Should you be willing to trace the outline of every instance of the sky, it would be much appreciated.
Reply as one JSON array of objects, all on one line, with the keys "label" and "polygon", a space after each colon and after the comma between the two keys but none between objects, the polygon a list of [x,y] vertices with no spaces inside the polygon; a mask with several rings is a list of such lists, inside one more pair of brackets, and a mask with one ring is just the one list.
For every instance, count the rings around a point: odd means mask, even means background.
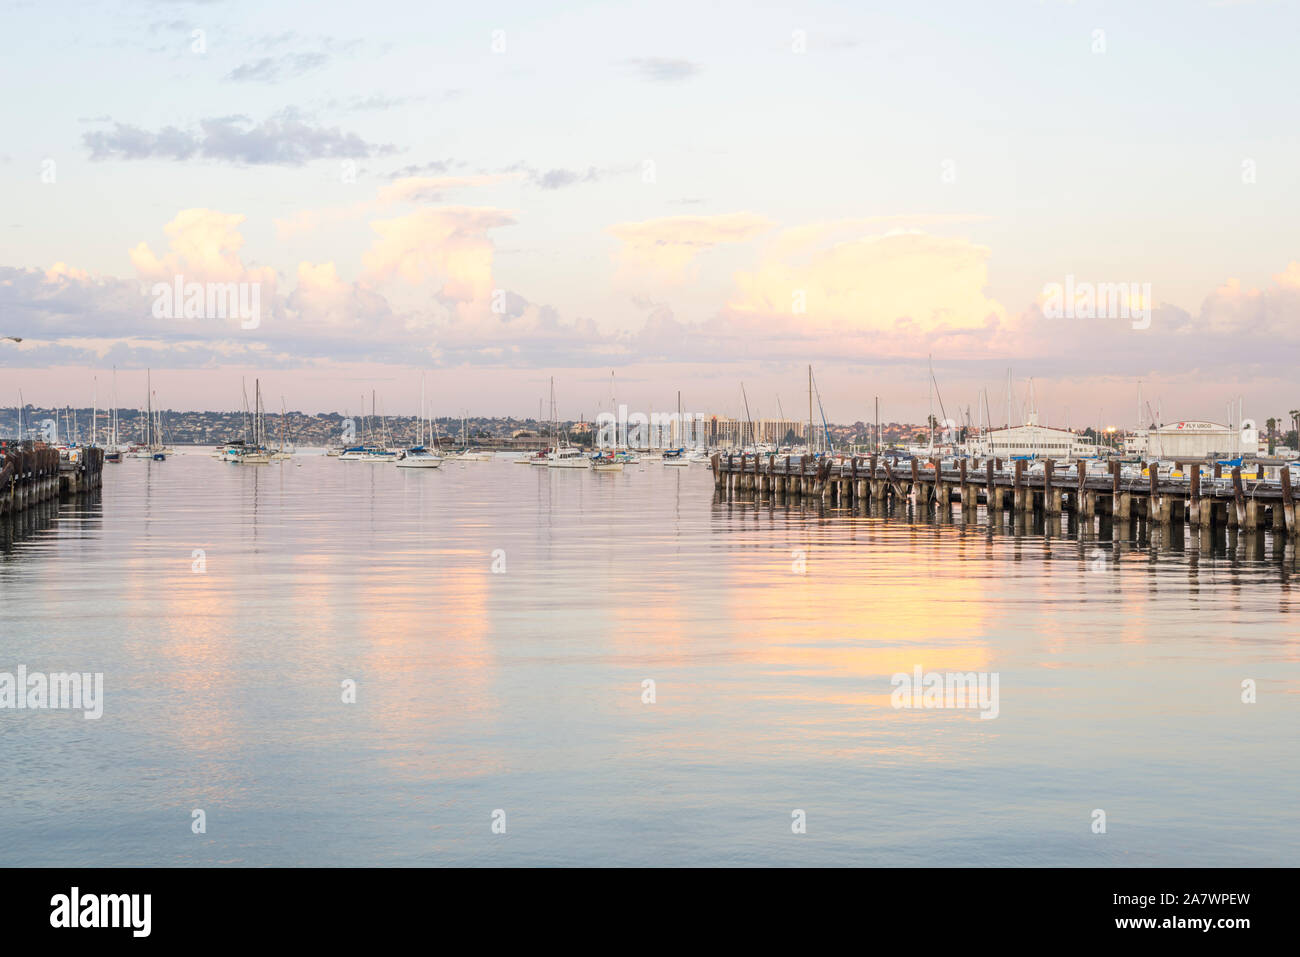
[{"label": "sky", "polygon": [[[1259,421],[1300,407],[1300,155],[1295,3],[1221,2],[532,3],[22,2],[8,2],[0,44],[0,334],[23,342],[0,341],[0,404],[86,405],[116,388],[121,405],[143,405],[147,368],[160,405],[178,409],[238,409],[245,377],[293,410],[354,412],[373,388],[388,415],[417,411],[423,375],[431,413],[534,416],[554,383],[561,418],[591,417],[615,400],[641,411],[675,408],[741,416],[770,416],[807,417],[809,363],[830,421],[883,419],[921,421],[929,410],[931,364],[947,417],[1006,419],[1008,370],[1018,408],[1032,389],[1041,419],[1056,424],[1135,425],[1141,392],[1164,419],[1226,419],[1225,404],[1238,398]],[[1123,284],[1141,318],[1044,306],[1065,285]],[[208,293],[230,282],[258,306],[256,321],[224,310]]]}]

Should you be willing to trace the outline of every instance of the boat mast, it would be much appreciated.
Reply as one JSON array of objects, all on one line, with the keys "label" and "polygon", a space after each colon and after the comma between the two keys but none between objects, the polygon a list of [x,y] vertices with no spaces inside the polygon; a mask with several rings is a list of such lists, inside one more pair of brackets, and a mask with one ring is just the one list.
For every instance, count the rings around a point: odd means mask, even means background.
[{"label": "boat mast", "polygon": [[814,443],[813,428],[813,409],[812,376],[811,363],[808,366],[808,397],[809,401],[808,422],[808,430],[806,443],[809,454],[814,454],[813,441]]},{"label": "boat mast", "polygon": [[615,372],[611,369],[611,381],[610,385],[611,405],[611,414],[613,415],[615,424],[615,451],[624,447],[619,434],[620,430],[619,426],[615,390]]},{"label": "boat mast", "polygon": [[114,365],[113,369],[112,388],[112,408],[110,418],[112,437],[112,449],[116,451],[118,443],[118,426],[116,380],[116,370]]},{"label": "boat mast", "polygon": [[929,434],[929,452],[933,456],[934,440],[934,380],[931,360],[930,366],[929,387],[929,414],[928,418]]},{"label": "boat mast", "polygon": [[[746,392],[742,380],[741,384],[742,396],[745,405],[746,417],[749,427],[751,443],[755,446],[757,452],[757,439],[753,422],[748,405]],[[742,441],[742,448],[745,446]]]}]

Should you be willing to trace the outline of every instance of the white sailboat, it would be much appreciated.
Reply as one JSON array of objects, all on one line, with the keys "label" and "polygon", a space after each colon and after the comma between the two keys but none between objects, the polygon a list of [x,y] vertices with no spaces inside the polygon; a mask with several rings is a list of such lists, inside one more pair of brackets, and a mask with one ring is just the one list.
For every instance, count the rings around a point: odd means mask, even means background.
[{"label": "white sailboat", "polygon": [[556,445],[547,456],[547,468],[582,469],[587,469],[591,467],[591,462],[587,455],[581,448],[569,445],[566,436],[559,432],[554,393],[554,382],[552,377],[551,382],[552,404],[552,435],[556,436]]},{"label": "white sailboat", "polygon": [[293,454],[293,445],[288,441],[292,436],[286,436],[286,430],[288,415],[284,398],[282,394],[282,405],[280,421],[280,435],[278,448],[271,451],[271,459],[275,461],[289,460]]},{"label": "white sailboat", "polygon": [[260,465],[271,464],[272,454],[265,444],[265,426],[260,389],[260,380],[255,380],[255,399],[251,414],[248,409],[246,387],[244,391],[244,402],[247,427],[245,434],[245,440],[241,443],[233,443],[227,447],[222,456],[224,461],[245,465]]},{"label": "white sailboat", "polygon": [[[547,458],[547,449],[544,448],[537,451],[521,453],[518,458],[513,460],[514,464],[538,465],[545,466]],[[537,430],[539,441],[541,437],[541,426],[542,402],[539,398],[539,413],[537,419]]]},{"label": "white sailboat", "polygon": [[[387,449],[387,430],[381,419],[381,444],[374,444],[373,439],[364,442],[360,445],[343,450],[338,457],[340,461],[360,461],[372,463],[391,462],[397,459],[397,452]],[[364,414],[364,395],[362,399],[363,427],[364,438],[370,439],[370,428]],[[372,418],[377,418],[375,393],[372,389]]]},{"label": "white sailboat", "polygon": [[438,468],[442,463],[444,458],[429,451],[424,444],[424,430],[426,410],[424,377],[422,373],[421,380],[421,401],[418,431],[417,444],[405,450],[397,459],[395,465],[400,468]]},{"label": "white sailboat", "polygon": [[165,460],[166,456],[175,451],[166,447],[163,438],[161,410],[157,410],[156,417],[152,402],[153,394],[151,387],[151,370],[147,370],[147,399],[144,414],[143,444],[133,449],[128,455],[133,458],[141,458],[159,461]]},{"label": "white sailboat", "polygon": [[452,456],[455,460],[464,462],[479,461],[490,461],[494,458],[491,452],[470,446],[468,441],[467,420],[463,413],[462,418],[462,428],[461,451]]},{"label": "white sailboat", "polygon": [[118,427],[118,418],[116,380],[116,372],[114,366],[112,397],[113,403],[110,415],[110,440],[105,449],[104,457],[106,462],[120,463],[122,459],[122,452],[119,444]]},{"label": "white sailboat", "polygon": [[[660,463],[665,466],[676,467],[684,467],[690,465],[690,460],[687,456],[684,443],[681,447],[663,452]],[[682,442],[683,436],[683,427],[681,411],[681,395],[679,390],[677,394],[677,428],[679,432],[677,439]]]}]

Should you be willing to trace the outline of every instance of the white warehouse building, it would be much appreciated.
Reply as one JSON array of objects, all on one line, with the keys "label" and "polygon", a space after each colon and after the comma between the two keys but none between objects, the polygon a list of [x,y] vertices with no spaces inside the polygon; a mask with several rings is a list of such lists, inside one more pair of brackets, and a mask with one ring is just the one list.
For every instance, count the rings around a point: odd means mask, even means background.
[{"label": "white warehouse building", "polygon": [[967,452],[972,455],[1002,458],[1033,455],[1042,458],[1062,459],[1067,458],[1093,457],[1098,454],[1098,446],[1080,434],[1067,430],[1043,426],[1032,421],[1028,424],[992,430],[967,442]]},{"label": "white warehouse building", "polygon": [[1241,455],[1256,456],[1261,453],[1258,429],[1252,420],[1244,419],[1240,433],[1232,427],[1208,421],[1189,420],[1131,433],[1126,442],[1126,452],[1135,456],[1163,460],[1194,460],[1210,458],[1229,458]]}]

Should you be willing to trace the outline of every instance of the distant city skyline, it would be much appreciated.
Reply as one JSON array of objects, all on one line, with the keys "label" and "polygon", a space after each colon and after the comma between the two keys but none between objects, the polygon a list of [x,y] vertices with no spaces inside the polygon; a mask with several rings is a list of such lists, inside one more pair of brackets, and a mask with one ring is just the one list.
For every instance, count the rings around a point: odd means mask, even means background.
[{"label": "distant city skyline", "polygon": [[813,363],[828,419],[870,419],[875,395],[893,418],[925,420],[930,356],[947,403],[973,406],[986,388],[995,418],[1004,418],[1006,369],[1022,402],[1028,376],[1050,421],[1135,425],[1138,381],[1168,419],[1222,419],[1231,400],[1260,422],[1300,405],[1294,374],[1300,356],[1300,146],[1290,134],[1297,10],[1268,2],[1111,7],[1048,1],[989,7],[947,1],[887,12],[813,3],[794,11],[737,4],[588,5],[566,14],[511,2],[486,10],[393,3],[361,23],[355,5],[93,4],[53,43],[41,4],[12,5],[0,79],[12,91],[0,168],[0,338],[0,401],[87,405],[117,365],[120,399],[142,394],[146,366],[163,403],[175,409],[235,408],[241,376],[307,411],[338,409],[375,387],[392,410],[416,411],[422,371],[437,414],[531,415],[554,374],[560,409],[571,418],[607,403],[612,368],[619,399],[638,409],[686,404],[741,416],[740,382],[765,416],[806,414],[805,364]]}]

